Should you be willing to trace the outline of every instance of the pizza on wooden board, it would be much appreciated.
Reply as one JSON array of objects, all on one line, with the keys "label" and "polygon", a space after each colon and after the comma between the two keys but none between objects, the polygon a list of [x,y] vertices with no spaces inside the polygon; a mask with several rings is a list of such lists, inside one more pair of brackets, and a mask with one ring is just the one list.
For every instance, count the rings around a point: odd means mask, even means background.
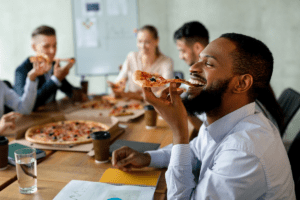
[{"label": "pizza on wooden board", "polygon": [[152,74],[147,72],[139,71],[141,70],[137,70],[133,73],[132,77],[133,81],[138,85],[141,87],[160,87],[168,83],[173,82],[181,83],[186,84],[193,87],[202,86],[198,84],[193,84],[183,79],[165,79],[161,76],[157,74]]},{"label": "pizza on wooden board", "polygon": [[26,131],[25,135],[25,139],[30,142],[42,144],[59,145],[71,145],[88,143],[92,142],[92,138],[90,136],[91,133],[99,131],[106,131],[110,127],[102,123],[92,121],[82,120],[69,120],[67,121],[62,121],[49,123],[42,125],[38,125],[30,128]]}]

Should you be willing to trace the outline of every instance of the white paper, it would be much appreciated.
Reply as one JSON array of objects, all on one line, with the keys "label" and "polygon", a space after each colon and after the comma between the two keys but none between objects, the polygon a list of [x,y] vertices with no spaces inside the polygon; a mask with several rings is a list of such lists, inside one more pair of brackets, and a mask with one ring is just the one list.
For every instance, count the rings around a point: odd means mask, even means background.
[{"label": "white paper", "polygon": [[107,7],[107,14],[111,16],[115,16],[124,15],[124,16],[128,15],[128,4],[127,0],[108,0],[106,1]]},{"label": "white paper", "polygon": [[74,180],[72,180],[64,187],[54,199],[55,200],[75,200],[73,199],[80,200],[107,200],[112,199],[133,200],[153,200],[155,189],[155,187],[150,187],[130,186],[126,185],[118,186],[104,183]]},{"label": "white paper", "polygon": [[99,46],[98,35],[97,22],[96,18],[92,17],[94,18],[87,18],[81,19],[83,18],[78,18],[76,19],[77,45],[79,48],[86,47],[97,47]]},{"label": "white paper", "polygon": [[98,16],[102,16],[103,14],[103,5],[102,0],[81,0],[82,7],[81,5],[82,13],[82,15],[88,17],[92,17],[97,15]]}]

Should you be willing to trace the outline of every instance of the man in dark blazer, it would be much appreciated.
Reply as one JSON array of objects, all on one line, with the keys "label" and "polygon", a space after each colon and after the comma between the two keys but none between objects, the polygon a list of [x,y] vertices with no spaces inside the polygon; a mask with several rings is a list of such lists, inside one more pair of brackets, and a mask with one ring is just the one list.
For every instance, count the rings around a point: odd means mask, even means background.
[{"label": "man in dark blazer", "polygon": [[[33,31],[32,36],[32,47],[36,54],[45,54],[48,56],[49,60],[48,64],[45,62],[41,62],[37,64],[41,65],[49,65],[49,71],[43,75],[38,77],[38,90],[34,110],[40,106],[55,100],[57,90],[59,89],[71,98],[73,93],[73,86],[64,78],[68,75],[70,68],[74,65],[70,61],[66,66],[60,67],[58,58],[55,62],[54,59],[56,52],[57,46],[55,30],[51,27],[45,26],[41,26]],[[14,89],[20,96],[23,95],[24,91],[25,82],[27,74],[33,67],[33,63],[30,62],[29,57],[15,70],[15,82]]]}]

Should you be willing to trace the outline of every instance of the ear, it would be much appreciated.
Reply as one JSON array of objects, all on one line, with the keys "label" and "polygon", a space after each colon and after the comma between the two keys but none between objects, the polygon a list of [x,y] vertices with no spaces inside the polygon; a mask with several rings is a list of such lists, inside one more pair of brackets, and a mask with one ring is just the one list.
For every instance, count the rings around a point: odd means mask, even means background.
[{"label": "ear", "polygon": [[235,79],[233,91],[235,93],[244,93],[248,91],[252,86],[253,84],[253,79],[252,75],[248,74],[246,74],[242,75],[236,76],[236,81]]},{"label": "ear", "polygon": [[198,55],[202,52],[205,47],[203,47],[203,45],[201,43],[197,42],[195,42],[193,46],[193,48],[194,52]]}]

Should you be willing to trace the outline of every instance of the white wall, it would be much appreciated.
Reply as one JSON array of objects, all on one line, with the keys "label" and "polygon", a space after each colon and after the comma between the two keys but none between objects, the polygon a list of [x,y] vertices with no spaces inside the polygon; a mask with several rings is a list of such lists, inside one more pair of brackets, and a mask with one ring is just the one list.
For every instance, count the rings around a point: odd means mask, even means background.
[{"label": "white wall", "polygon": [[[176,70],[184,71],[186,77],[188,77],[188,68],[185,63],[178,58],[178,53],[172,38],[174,31],[178,28],[185,22],[193,20],[200,20],[208,29],[212,40],[218,37],[223,33],[228,32],[236,32],[246,34],[257,38],[266,43],[273,53],[275,59],[275,63],[273,76],[271,83],[277,96],[287,87],[291,87],[300,92],[300,14],[300,0],[225,0],[138,0],[139,14],[139,25],[152,24],[158,28],[160,37],[160,48],[163,53],[173,58]],[[36,27],[42,24],[46,24],[54,27],[57,32],[58,46],[57,57],[70,57],[74,56],[73,46],[72,23],[72,18],[70,0],[0,0],[0,11],[1,15],[0,22],[0,79],[6,79],[14,83],[14,70],[26,57],[33,54],[30,45],[30,34]],[[105,92],[105,81],[104,77],[89,77],[89,93],[100,93]],[[300,124],[295,122],[300,120],[300,114],[297,114],[295,121],[288,129],[292,136],[300,129]],[[75,75],[75,69],[71,69],[68,79],[74,86],[79,86],[80,78]],[[108,79],[113,80],[113,76]],[[59,93],[59,97],[64,96]]]}]

